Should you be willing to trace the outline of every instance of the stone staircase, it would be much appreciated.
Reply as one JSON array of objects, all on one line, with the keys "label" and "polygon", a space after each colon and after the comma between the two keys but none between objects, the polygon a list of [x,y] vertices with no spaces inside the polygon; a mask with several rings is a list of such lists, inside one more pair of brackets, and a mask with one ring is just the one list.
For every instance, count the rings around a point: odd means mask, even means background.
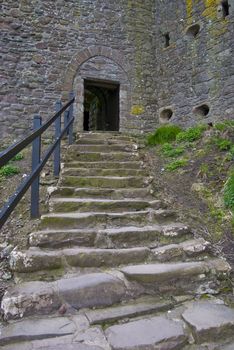
[{"label": "stone staircase", "polygon": [[187,225],[180,223],[177,214],[166,206],[162,199],[157,197],[151,185],[152,178],[133,137],[116,133],[88,133],[79,135],[76,144],[70,147],[65,158],[63,170],[57,188],[53,189],[49,204],[49,213],[42,216],[39,231],[29,234],[29,250],[21,251],[14,249],[10,258],[10,265],[15,277],[15,286],[5,293],[1,306],[5,323],[1,328],[0,345],[4,350],[39,349],[79,349],[84,350],[119,349],[156,349],[163,350],[180,349],[203,350],[207,349],[226,350],[234,349],[234,310],[226,305],[217,295],[228,286],[229,265],[224,259],[211,256],[209,242],[195,237]]}]

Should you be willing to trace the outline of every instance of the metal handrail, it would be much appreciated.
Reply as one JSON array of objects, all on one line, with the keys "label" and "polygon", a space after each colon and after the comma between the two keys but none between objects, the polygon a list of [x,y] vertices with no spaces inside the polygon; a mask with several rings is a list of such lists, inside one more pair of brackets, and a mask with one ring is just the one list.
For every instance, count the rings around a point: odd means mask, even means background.
[{"label": "metal handrail", "polygon": [[[60,170],[60,144],[63,137],[67,134],[69,143],[72,144],[73,140],[73,125],[74,121],[73,110],[73,104],[75,100],[73,93],[70,93],[71,100],[62,107],[61,101],[56,102],[56,113],[45,124],[41,125],[41,116],[35,115],[33,123],[34,131],[32,132],[22,140],[12,145],[4,151],[0,153],[0,168],[4,165],[17,154],[27,146],[32,143],[32,170],[31,174],[27,176],[7,202],[1,209],[0,214],[0,230],[10,215],[31,185],[31,218],[35,218],[39,217],[39,178],[41,172],[51,155],[54,153],[54,175],[58,177]],[[42,160],[41,159],[41,136],[55,121],[55,140],[51,146],[47,150]],[[64,112],[64,127],[61,132],[61,116]]]}]

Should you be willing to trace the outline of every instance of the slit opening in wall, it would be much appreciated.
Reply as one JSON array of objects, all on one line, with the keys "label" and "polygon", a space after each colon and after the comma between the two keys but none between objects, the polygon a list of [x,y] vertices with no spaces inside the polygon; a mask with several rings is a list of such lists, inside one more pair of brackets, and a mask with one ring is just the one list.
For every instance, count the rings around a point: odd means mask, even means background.
[{"label": "slit opening in wall", "polygon": [[99,80],[92,80],[84,79],[84,106],[83,129],[85,131],[119,131],[119,93],[120,87],[119,83]]},{"label": "slit opening in wall", "polygon": [[197,23],[195,24],[194,24],[190,26],[186,29],[186,37],[190,39],[196,38],[200,31],[200,29],[201,29],[199,24]]},{"label": "slit opening in wall", "polygon": [[164,48],[166,48],[170,46],[170,42],[171,38],[170,40],[170,34],[168,33],[166,33],[163,35],[164,39]]},{"label": "slit opening in wall", "polygon": [[228,0],[222,0],[220,4],[221,8],[221,9],[222,18],[224,18],[228,16],[229,14],[229,8],[230,6]]},{"label": "slit opening in wall", "polygon": [[198,106],[197,106],[193,109],[193,113],[196,115],[203,117],[207,116],[208,115],[210,111],[210,107],[206,104],[202,104]]},{"label": "slit opening in wall", "polygon": [[171,108],[167,107],[160,110],[159,120],[161,123],[165,123],[169,122],[170,118],[171,119],[173,115],[173,110]]}]

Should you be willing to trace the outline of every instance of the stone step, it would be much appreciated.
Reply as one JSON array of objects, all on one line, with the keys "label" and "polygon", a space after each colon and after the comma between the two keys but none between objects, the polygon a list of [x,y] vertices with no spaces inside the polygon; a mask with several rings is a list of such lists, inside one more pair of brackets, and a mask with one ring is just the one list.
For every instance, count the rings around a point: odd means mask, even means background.
[{"label": "stone step", "polygon": [[162,225],[151,225],[153,226],[146,225],[142,227],[137,227],[131,226],[127,227],[113,228],[100,231],[98,233],[96,241],[96,245],[99,246],[111,248],[126,248],[139,246],[156,247],[167,244],[173,242],[180,242],[186,239],[191,238],[192,235],[189,227],[185,225],[178,223],[172,223],[174,224]]},{"label": "stone step", "polygon": [[201,238],[199,239],[188,240],[178,244],[172,244],[164,246],[159,247],[152,250],[152,251],[154,255],[154,260],[156,260],[160,262],[165,262],[178,260],[183,261],[188,260],[195,257],[199,257],[200,259],[208,255],[208,247],[210,247],[210,243],[209,243],[202,238]]},{"label": "stone step", "polygon": [[122,177],[129,176],[147,176],[147,171],[144,169],[120,169],[114,169],[93,168],[68,168],[68,167],[63,169],[62,174],[68,176],[117,176],[119,177],[124,176]]},{"label": "stone step", "polygon": [[[201,343],[209,341],[219,341],[224,338],[225,340],[229,337],[233,337],[234,331],[234,309],[230,308],[225,305],[218,303],[202,300],[204,301],[198,301],[191,303],[183,313],[182,316],[183,320],[185,321],[191,330],[196,343]],[[215,349],[228,349],[228,347],[221,346]],[[230,348],[230,350],[234,348]]]},{"label": "stone step", "polygon": [[53,213],[41,216],[40,228],[62,229],[63,228],[69,229],[86,228],[112,228],[122,226],[130,226],[134,225],[141,226],[145,226],[146,223],[161,223],[165,224],[169,221],[172,221],[176,216],[174,212],[170,210],[165,210],[147,210],[135,212],[110,213],[104,212],[76,213],[78,212],[64,213]]},{"label": "stone step", "polygon": [[132,161],[126,160],[128,161],[109,161],[103,160],[95,162],[76,161],[71,160],[70,162],[66,161],[64,164],[64,168],[79,168],[94,169],[92,168],[104,170],[105,169],[134,169],[138,170],[144,168],[144,166],[143,162],[138,160]]},{"label": "stone step", "polygon": [[128,319],[154,313],[165,311],[173,307],[173,303],[170,297],[165,299],[153,296],[154,297],[150,297],[146,296],[148,297],[143,297],[127,302],[121,304],[117,306],[109,307],[104,309],[88,310],[85,314],[89,321],[90,325],[95,325],[97,324],[104,325],[120,321],[118,320]]},{"label": "stone step", "polygon": [[[14,343],[18,342],[18,348],[23,349],[19,343],[26,341],[35,340],[39,340],[43,341],[45,339],[57,337],[62,337],[72,335],[79,330],[82,330],[88,327],[88,323],[84,316],[80,316],[64,317],[58,317],[30,318],[16,322],[10,324],[1,329],[0,342],[0,346],[11,344],[13,349]],[[29,349],[26,345],[25,349]]]},{"label": "stone step", "polygon": [[153,198],[151,192],[152,192],[149,187],[145,188],[122,188],[118,189],[108,188],[83,188],[67,187],[69,186],[63,187],[59,186],[61,187],[53,188],[51,193],[53,197],[71,197],[86,198],[111,199],[115,199],[117,200],[124,199],[128,200],[130,198],[134,199],[141,198],[145,200],[152,200]]},{"label": "stone step", "polygon": [[90,162],[115,161],[113,162],[124,161],[126,162],[131,161],[139,161],[139,154],[136,152],[126,153],[128,152],[99,152],[88,152],[70,151],[66,156],[66,162],[71,161],[85,161]]},{"label": "stone step", "polygon": [[167,263],[160,263],[129,266],[122,268],[121,270],[128,279],[136,281],[140,283],[154,283],[152,284],[168,281],[181,279],[186,278],[190,278],[194,276],[204,275],[210,272],[215,273],[225,274],[229,272],[231,268],[229,264],[225,260],[221,259],[214,259],[210,260],[191,262]]},{"label": "stone step", "polygon": [[50,230],[34,232],[29,235],[29,244],[32,246],[46,247],[50,248],[61,247],[67,247],[78,246],[91,247],[96,246],[100,248],[128,248],[140,246],[151,247],[157,247],[161,245],[173,242],[180,242],[186,239],[191,238],[192,234],[188,226],[178,223],[164,226],[156,225],[152,226],[134,227],[123,227],[111,229],[86,229],[76,230],[78,229],[71,230],[67,229],[61,230]]},{"label": "stone step", "polygon": [[115,131],[111,132],[107,131],[109,132],[89,132],[79,133],[77,136],[77,140],[105,140],[103,141],[108,142],[111,140],[116,140],[117,142],[126,141],[131,141],[131,143],[134,139],[132,136]]},{"label": "stone step", "polygon": [[107,144],[84,144],[85,140],[83,140],[83,144],[75,144],[69,147],[69,153],[72,152],[95,152],[95,153],[99,152],[103,153],[110,152],[133,152],[137,150],[138,148],[137,144],[132,143],[126,144],[119,143],[111,144],[105,143]]},{"label": "stone step", "polygon": [[85,177],[79,176],[62,176],[59,181],[59,185],[63,186],[76,187],[84,187],[113,188],[139,188],[146,187],[150,184],[151,180],[150,178],[138,176],[134,177],[134,176],[121,177],[113,176],[83,176]]},{"label": "stone step", "polygon": [[78,145],[82,144],[89,145],[113,145],[120,144],[124,146],[133,146],[131,145],[135,143],[135,140],[133,139],[127,138],[120,140],[120,139],[115,137],[109,138],[103,139],[105,138],[88,138],[82,137],[80,138],[79,138],[74,142]]},{"label": "stone step", "polygon": [[[212,273],[214,284],[214,276],[222,278],[230,271],[230,267],[224,260],[218,259],[199,262],[195,262],[171,264],[158,264],[129,266],[121,269],[122,273],[129,279],[129,283],[125,281],[121,273],[112,271],[111,273],[92,273],[65,278],[52,282],[41,282],[37,281],[18,284],[5,293],[3,297],[1,306],[5,319],[11,319],[35,314],[49,314],[54,311],[59,310],[63,304],[67,304],[77,309],[109,306],[122,301],[145,294],[155,294],[162,293],[170,295],[175,288],[173,295],[179,295],[183,292],[194,294],[200,287],[201,283],[210,279]],[[180,286],[184,282],[183,287]]]},{"label": "stone step", "polygon": [[150,318],[138,320],[123,324],[111,326],[105,330],[107,340],[112,350],[125,350],[154,349],[165,350],[182,349],[188,342],[188,337],[181,321],[168,320],[164,315]]},{"label": "stone step", "polygon": [[38,281],[28,282],[16,285],[4,294],[1,305],[5,319],[16,319],[31,315],[35,315],[49,314],[60,309],[62,305],[67,304],[76,309],[110,306],[124,300],[129,298],[124,281],[112,274],[108,273],[92,273],[75,277],[61,279],[54,282],[42,282]]},{"label": "stone step", "polygon": [[[114,348],[121,349],[168,349],[201,350],[233,350],[234,309],[227,306],[219,299],[188,301],[177,306],[169,299],[154,297],[142,297],[113,307],[91,310],[84,310],[83,314],[73,315],[69,312],[69,305],[65,306],[65,313],[63,317],[55,315],[44,317],[32,317],[12,322],[1,327],[0,345],[3,350],[27,350],[36,349],[59,350],[96,350]],[[179,335],[175,331],[176,324],[183,330],[187,341],[183,344],[179,342]],[[102,325],[107,337],[108,344],[99,325]],[[135,335],[134,341],[132,334]]]},{"label": "stone step", "polygon": [[160,200],[149,201],[145,201],[138,199],[115,200],[101,199],[76,198],[52,198],[49,203],[50,211],[53,212],[66,212],[77,211],[82,212],[93,211],[97,212],[102,211],[108,212],[115,211],[113,212],[131,211],[135,211],[144,210],[149,208],[156,209],[161,209],[166,207]]},{"label": "stone step", "polygon": [[147,261],[151,256],[151,249],[143,247],[126,249],[108,249],[86,248],[82,248],[76,247],[57,250],[45,250],[39,248],[31,247],[29,250],[21,251],[15,249],[11,252],[9,261],[11,270],[20,273],[35,272],[37,271],[58,269],[66,267],[78,267],[83,268],[92,267],[96,268],[103,267],[112,267],[136,263],[141,263]]}]

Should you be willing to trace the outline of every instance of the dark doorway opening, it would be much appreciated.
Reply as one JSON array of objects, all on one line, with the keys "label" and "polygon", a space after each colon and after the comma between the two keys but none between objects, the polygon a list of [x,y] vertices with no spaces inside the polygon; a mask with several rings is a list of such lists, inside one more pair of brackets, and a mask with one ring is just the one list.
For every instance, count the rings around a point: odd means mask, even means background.
[{"label": "dark doorway opening", "polygon": [[84,80],[84,118],[83,127],[84,131],[119,131],[119,84],[114,82],[109,82],[98,80]]}]

